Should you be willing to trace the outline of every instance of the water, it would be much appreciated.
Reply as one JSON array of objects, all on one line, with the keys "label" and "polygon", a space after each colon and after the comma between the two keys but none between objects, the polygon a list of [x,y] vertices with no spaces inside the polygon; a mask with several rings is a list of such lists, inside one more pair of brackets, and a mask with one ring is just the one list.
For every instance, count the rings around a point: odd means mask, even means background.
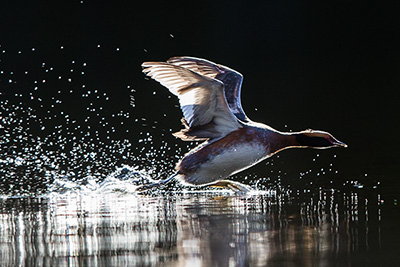
[{"label": "water", "polygon": [[[360,140],[344,136],[337,137],[350,145],[349,150],[312,150],[286,151],[231,179],[251,185],[255,190],[245,196],[222,190],[192,189],[175,183],[146,193],[136,193],[136,186],[166,177],[174,172],[174,165],[194,144],[184,143],[172,137],[171,133],[180,129],[178,102],[164,91],[145,80],[139,68],[141,62],[150,58],[118,46],[104,45],[96,42],[85,49],[72,47],[67,44],[27,47],[1,46],[0,85],[0,265],[8,266],[217,266],[398,266],[400,262],[400,248],[398,223],[400,218],[396,160],[387,155],[387,160],[370,166],[360,165],[364,153],[356,148]],[[119,67],[121,63],[138,67],[133,70]],[[126,58],[135,58],[135,62],[125,62]],[[257,112],[265,112],[266,108],[258,107]],[[284,130],[290,131],[291,127],[284,124]]]},{"label": "water", "polygon": [[257,192],[250,196],[237,196],[225,191],[180,192],[148,195],[140,195],[133,193],[105,193],[98,189],[93,191],[85,189],[62,194],[53,192],[47,196],[19,198],[4,198],[0,199],[1,249],[0,260],[3,266],[181,266],[377,266],[396,266],[400,258],[395,254],[399,247],[397,240],[399,232],[397,224],[390,223],[389,216],[399,218],[398,210],[371,195],[362,193],[342,193],[331,190],[296,197],[289,193]]}]

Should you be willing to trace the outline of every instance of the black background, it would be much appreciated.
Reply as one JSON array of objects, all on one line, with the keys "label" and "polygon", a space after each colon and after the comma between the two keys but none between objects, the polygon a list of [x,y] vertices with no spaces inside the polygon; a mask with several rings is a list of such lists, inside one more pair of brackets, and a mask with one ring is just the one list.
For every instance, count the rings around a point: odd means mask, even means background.
[{"label": "black background", "polygon": [[[184,149],[178,151],[173,147],[169,154],[184,153],[188,145],[164,132],[180,130],[180,114],[175,98],[168,98],[169,93],[156,82],[146,80],[140,68],[141,62],[152,60],[163,61],[173,56],[186,55],[204,58],[230,67],[244,74],[242,103],[246,113],[252,120],[262,122],[282,131],[312,129],[325,130],[350,146],[346,149],[335,149],[323,151],[309,150],[290,150],[282,152],[274,161],[277,168],[291,178],[288,183],[296,182],[300,172],[311,169],[317,172],[333,163],[337,175],[326,179],[339,179],[338,187],[346,181],[354,180],[371,187],[380,181],[389,189],[398,190],[400,164],[398,135],[399,131],[400,45],[399,40],[399,4],[394,1],[250,1],[198,1],[194,2],[150,1],[145,2],[97,1],[10,1],[1,3],[0,14],[1,32],[0,39],[1,67],[4,72],[0,77],[2,98],[13,98],[9,90],[27,90],[21,82],[10,89],[9,79],[29,68],[33,77],[44,73],[34,71],[41,61],[59,66],[58,70],[67,75],[69,67],[62,63],[72,59],[88,63],[85,76],[86,89],[97,88],[110,96],[106,112],[116,112],[120,109],[129,110],[132,120],[143,117],[150,126],[157,120],[156,127],[151,128],[153,139],[163,139]],[[76,118],[80,116],[82,101],[74,95],[61,93],[64,105],[63,109]],[[279,178],[264,163],[244,173],[268,177],[274,182]],[[43,100],[68,87],[51,87],[58,80],[55,75],[48,78],[46,90],[41,92]],[[141,130],[132,124],[129,136],[118,131],[111,138],[129,138],[134,146]],[[134,88],[135,107],[130,106],[130,96]],[[317,154],[319,162],[313,162]],[[309,177],[310,181],[321,178]]]}]

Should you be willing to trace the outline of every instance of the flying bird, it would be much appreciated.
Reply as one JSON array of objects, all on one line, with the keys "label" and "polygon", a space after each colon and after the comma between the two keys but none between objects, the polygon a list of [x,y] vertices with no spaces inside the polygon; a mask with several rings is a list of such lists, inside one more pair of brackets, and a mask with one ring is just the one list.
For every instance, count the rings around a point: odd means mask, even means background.
[{"label": "flying bird", "polygon": [[229,188],[237,192],[246,192],[250,190],[249,186],[225,179],[232,175],[246,169],[287,148],[313,148],[322,149],[334,147],[348,147],[344,143],[339,141],[326,131],[308,130],[297,132],[280,132],[267,125],[252,121],[247,117],[242,108],[240,96],[243,77],[240,73],[225,66],[204,59],[183,56],[170,58],[167,62],[144,62],[142,65],[144,73],[164,86],[173,94],[179,98],[180,107],[183,113],[182,122],[185,128],[173,134],[173,135],[185,141],[205,141],[190,151],[176,164],[176,173],[164,180],[148,185],[140,186],[139,190],[147,189],[176,179],[186,185],[195,186],[212,186]]}]

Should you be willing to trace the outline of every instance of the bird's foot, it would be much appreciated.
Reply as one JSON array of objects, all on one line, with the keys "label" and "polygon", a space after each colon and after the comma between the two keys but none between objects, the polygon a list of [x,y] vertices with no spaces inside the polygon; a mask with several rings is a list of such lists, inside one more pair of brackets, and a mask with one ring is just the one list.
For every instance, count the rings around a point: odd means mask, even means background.
[{"label": "bird's foot", "polygon": [[227,188],[233,191],[238,194],[246,194],[253,190],[252,189],[250,186],[238,182],[226,180],[221,180],[213,184],[208,185],[212,187],[223,188]]}]

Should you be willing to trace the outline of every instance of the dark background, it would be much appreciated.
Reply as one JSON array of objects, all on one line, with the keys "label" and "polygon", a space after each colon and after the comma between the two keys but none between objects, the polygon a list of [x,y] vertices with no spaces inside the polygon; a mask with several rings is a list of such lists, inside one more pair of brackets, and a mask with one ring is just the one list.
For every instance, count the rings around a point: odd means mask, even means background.
[{"label": "dark background", "polygon": [[[113,132],[98,131],[100,141],[109,137],[115,140],[128,138],[134,147],[146,132],[151,133],[154,147],[163,140],[169,144],[168,158],[175,163],[174,154],[183,155],[187,150],[187,144],[170,136],[169,131],[179,131],[181,114],[175,98],[168,98],[169,93],[156,82],[146,80],[139,67],[143,61],[156,60],[163,61],[173,56],[186,55],[204,58],[230,67],[244,74],[242,103],[246,113],[252,120],[262,122],[282,131],[312,129],[326,130],[350,146],[346,149],[316,150],[290,150],[282,152],[280,156],[238,175],[239,179],[247,175],[267,178],[272,182],[291,183],[306,187],[314,181],[334,183],[336,188],[355,180],[369,188],[378,185],[398,193],[400,163],[398,138],[399,128],[400,45],[399,40],[399,2],[359,1],[197,1],[193,2],[149,1],[141,3],[113,1],[8,1],[0,5],[0,33],[1,98],[17,105],[22,102],[32,108],[39,117],[46,112],[46,104],[42,109],[28,96],[36,81],[46,80],[35,93],[50,107],[55,96],[63,100],[62,105],[56,106],[50,113],[65,112],[82,124],[93,124],[91,129],[96,128],[98,121],[84,121],[87,104],[81,95],[89,90],[97,90],[110,96],[108,101],[91,102],[94,109],[97,105],[106,107],[102,112],[115,115],[122,109],[131,115],[122,127],[116,118],[109,121],[116,124]],[[54,125],[63,124],[63,119],[44,120],[42,124],[47,124],[46,131],[52,131]],[[30,127],[30,135],[44,135],[40,124]],[[53,66],[58,74],[46,74],[42,62]],[[58,81],[58,75],[74,77],[71,83]],[[311,169],[313,174],[299,182],[299,176]],[[148,151],[151,147],[144,151],[132,150],[135,157]],[[8,117],[8,111],[3,107],[1,117]],[[73,63],[77,65],[73,74],[69,70]],[[4,153],[11,148],[2,143]],[[130,105],[132,95],[136,107]],[[82,77],[77,74],[84,69],[85,73]],[[29,69],[29,77],[22,74]],[[24,95],[17,98],[15,92]],[[66,93],[72,88],[75,93]]]}]

